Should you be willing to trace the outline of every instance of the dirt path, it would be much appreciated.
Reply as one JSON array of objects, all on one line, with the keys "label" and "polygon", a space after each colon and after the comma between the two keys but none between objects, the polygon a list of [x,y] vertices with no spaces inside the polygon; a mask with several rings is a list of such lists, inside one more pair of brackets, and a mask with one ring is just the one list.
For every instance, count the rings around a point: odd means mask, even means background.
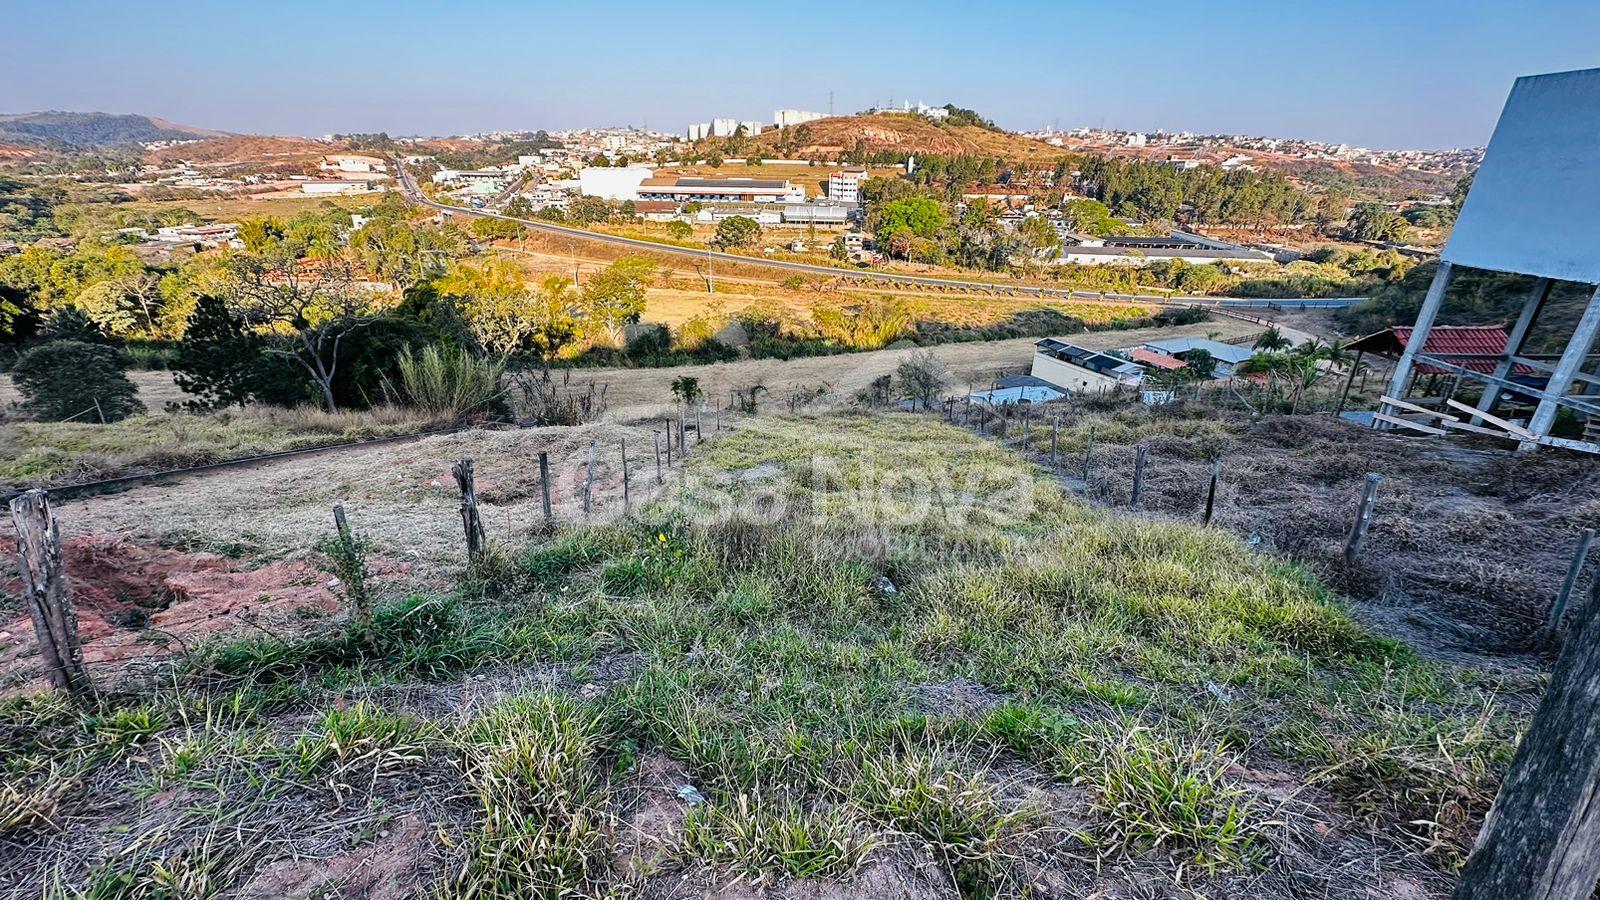
[{"label": "dirt path", "polygon": [[[573,369],[573,385],[584,386],[592,382],[605,385],[611,416],[619,421],[635,421],[658,415],[668,408],[672,400],[670,382],[684,376],[697,378],[710,404],[725,404],[730,388],[765,385],[767,403],[786,406],[789,394],[805,390],[827,387],[824,403],[846,404],[880,376],[893,373],[896,367],[919,349],[907,348],[788,360],[749,360],[654,369]],[[997,341],[946,344],[933,348],[933,354],[951,370],[958,388],[984,389],[999,375],[1026,373],[1031,365],[1035,337]],[[1260,331],[1259,325],[1232,319],[1220,319],[1196,325],[1084,333],[1070,337],[1075,342],[1094,349],[1110,349],[1136,345],[1149,340],[1218,334],[1222,341]]]}]

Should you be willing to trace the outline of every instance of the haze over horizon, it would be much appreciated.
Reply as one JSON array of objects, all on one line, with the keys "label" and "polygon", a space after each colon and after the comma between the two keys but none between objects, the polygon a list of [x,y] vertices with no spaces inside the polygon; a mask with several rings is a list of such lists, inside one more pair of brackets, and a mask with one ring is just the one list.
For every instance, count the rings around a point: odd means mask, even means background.
[{"label": "haze over horizon", "polygon": [[474,0],[443,9],[415,1],[327,6],[305,2],[206,7],[202,14],[151,15],[149,8],[96,1],[75,4],[19,0],[5,16],[17,40],[0,93],[0,113],[58,110],[136,113],[232,132],[319,135],[330,132],[438,134],[630,124],[670,131],[716,116],[769,121],[774,107],[803,108],[848,114],[891,99],[972,107],[1009,130],[1087,127],[1302,137],[1387,149],[1483,146],[1515,76],[1600,65],[1591,37],[1600,32],[1600,4],[1561,0],[1541,5],[1538,14],[1485,2],[1364,2],[1339,10],[1250,2],[1222,14],[1197,15],[1193,5],[1157,2],[1125,7],[1030,0],[993,12],[947,1],[862,8],[829,1],[771,14],[725,3],[685,3],[669,8],[627,0],[596,8]]}]

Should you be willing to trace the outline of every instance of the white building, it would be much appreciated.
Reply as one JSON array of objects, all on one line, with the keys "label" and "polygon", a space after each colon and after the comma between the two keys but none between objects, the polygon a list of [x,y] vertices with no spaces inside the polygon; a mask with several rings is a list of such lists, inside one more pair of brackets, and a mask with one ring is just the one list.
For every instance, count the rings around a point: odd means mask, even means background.
[{"label": "white building", "polygon": [[774,123],[776,127],[783,128],[795,126],[827,117],[825,114],[816,112],[794,109],[779,109],[774,111]]},{"label": "white building", "polygon": [[690,124],[686,131],[686,139],[691,142],[698,141],[710,136],[711,132],[711,123],[704,122]]},{"label": "white building", "polygon": [[714,118],[711,123],[711,134],[715,137],[730,137],[734,135],[738,127],[737,120],[730,118]]},{"label": "white building", "polygon": [[748,120],[740,123],[740,127],[744,129],[746,136],[753,136],[761,134],[764,127],[764,123],[754,120]]},{"label": "white building", "polygon": [[330,155],[323,157],[318,168],[324,171],[350,173],[381,173],[387,170],[383,159],[376,157],[360,155]]},{"label": "white building", "polygon": [[593,196],[615,201],[639,201],[639,186],[654,173],[648,168],[640,167],[611,168],[605,167],[587,167],[579,171],[579,186],[583,196]]},{"label": "white building", "polygon": [[860,185],[869,176],[865,168],[846,168],[830,173],[828,183],[828,198],[837,203],[847,205],[858,205],[860,201]]}]

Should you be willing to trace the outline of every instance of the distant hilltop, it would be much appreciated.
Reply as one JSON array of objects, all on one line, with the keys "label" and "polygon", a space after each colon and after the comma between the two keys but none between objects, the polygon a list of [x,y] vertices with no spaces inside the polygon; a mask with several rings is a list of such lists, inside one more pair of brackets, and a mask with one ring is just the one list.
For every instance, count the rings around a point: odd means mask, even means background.
[{"label": "distant hilltop", "polygon": [[113,114],[94,112],[45,111],[19,114],[0,114],[0,141],[21,144],[39,144],[73,148],[96,148],[164,141],[194,140],[204,138],[225,136],[223,132],[174,123],[158,118],[134,114]]}]

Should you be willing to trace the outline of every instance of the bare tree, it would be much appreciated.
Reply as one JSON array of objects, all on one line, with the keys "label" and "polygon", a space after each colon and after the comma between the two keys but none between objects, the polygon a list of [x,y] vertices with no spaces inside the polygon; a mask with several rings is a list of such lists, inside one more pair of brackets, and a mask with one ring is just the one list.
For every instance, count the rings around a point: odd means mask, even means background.
[{"label": "bare tree", "polygon": [[308,259],[299,258],[291,252],[238,253],[229,260],[225,302],[250,325],[289,337],[285,346],[268,346],[267,352],[289,358],[302,367],[321,391],[323,404],[330,413],[339,411],[332,387],[337,373],[340,347],[345,337],[371,322],[371,302],[356,289],[351,262],[342,256]]},{"label": "bare tree", "polygon": [[924,410],[933,408],[939,394],[949,385],[951,376],[946,366],[930,351],[922,350],[902,361],[897,368],[896,374],[899,380],[901,396],[918,402]]}]

